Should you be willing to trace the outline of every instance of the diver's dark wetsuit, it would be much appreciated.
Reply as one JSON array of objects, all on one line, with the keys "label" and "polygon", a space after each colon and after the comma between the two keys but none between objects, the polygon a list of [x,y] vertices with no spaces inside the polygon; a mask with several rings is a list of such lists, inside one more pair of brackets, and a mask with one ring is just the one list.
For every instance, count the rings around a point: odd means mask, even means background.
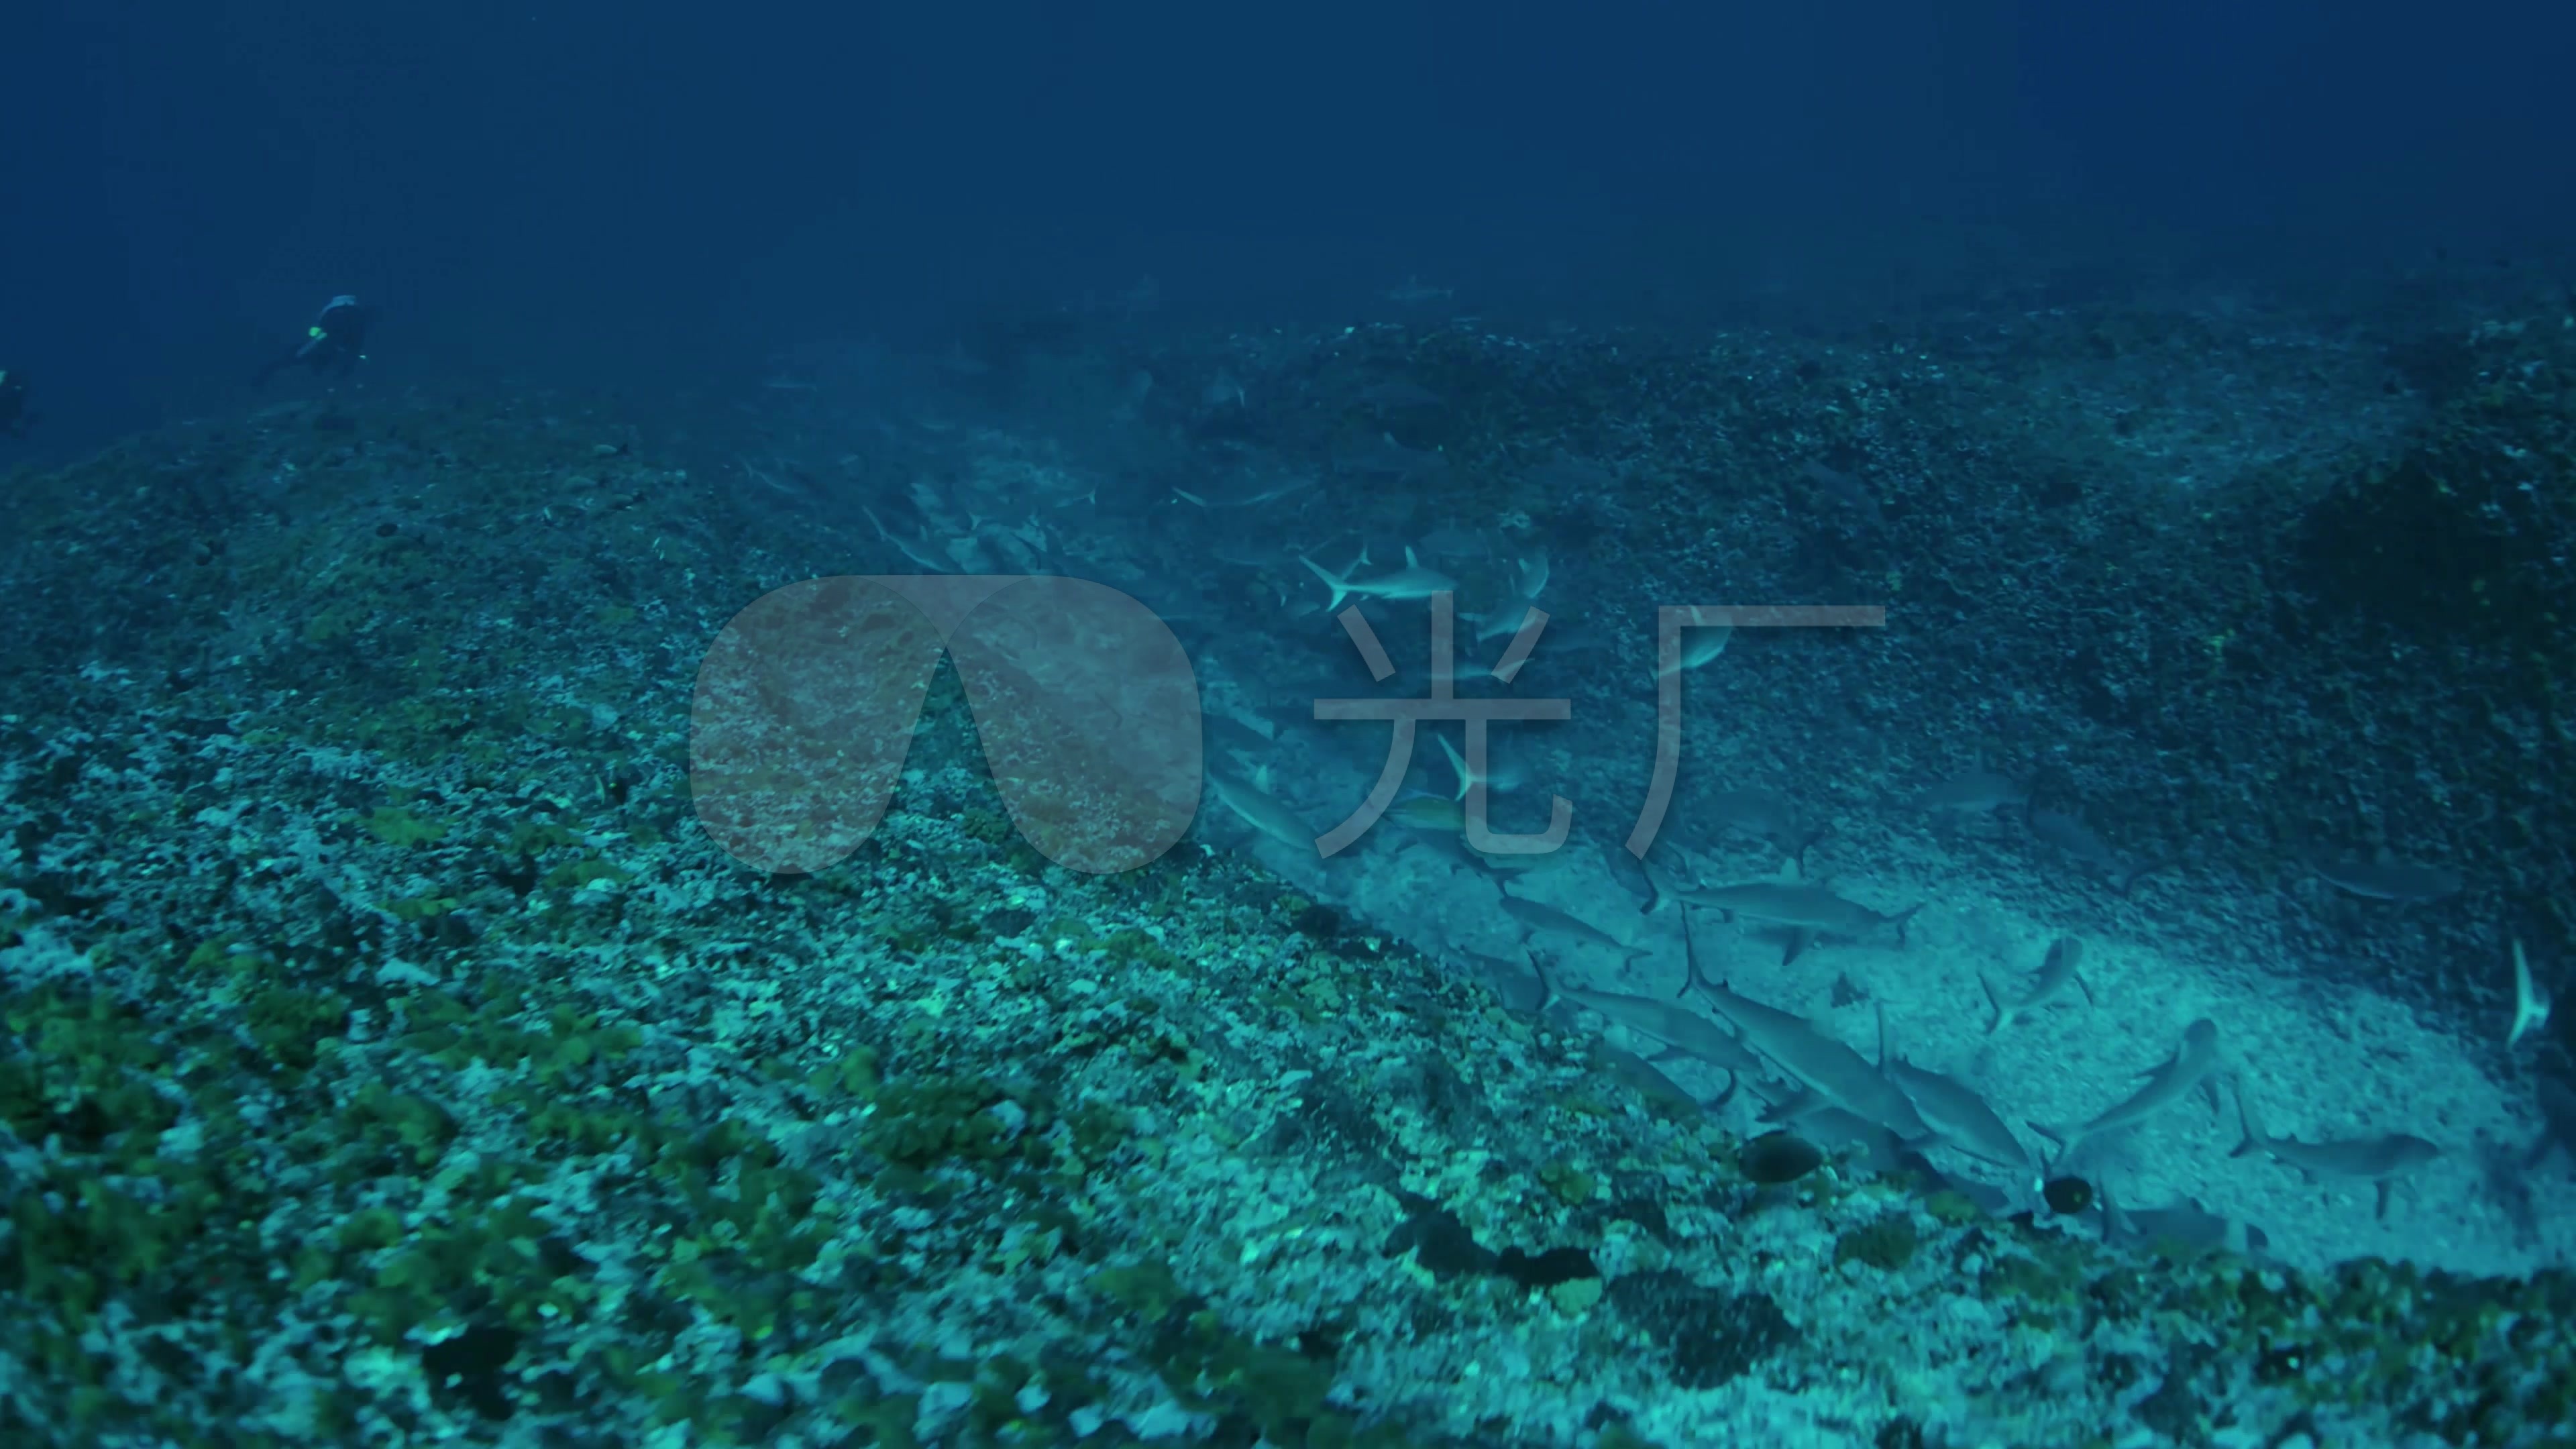
[{"label": "diver's dark wetsuit", "polygon": [[300,364],[317,373],[343,379],[351,375],[363,356],[362,347],[372,314],[352,296],[344,295],[332,298],[309,329],[307,338],[299,346],[263,365],[254,383],[262,386],[278,373]]},{"label": "diver's dark wetsuit", "polygon": [[23,437],[32,418],[26,411],[27,388],[23,374],[0,368],[0,436]]}]

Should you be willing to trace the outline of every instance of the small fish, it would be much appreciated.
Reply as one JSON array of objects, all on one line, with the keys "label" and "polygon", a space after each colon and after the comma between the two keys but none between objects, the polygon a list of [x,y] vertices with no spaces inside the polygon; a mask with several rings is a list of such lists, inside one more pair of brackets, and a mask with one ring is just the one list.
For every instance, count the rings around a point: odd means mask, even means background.
[{"label": "small fish", "polygon": [[2465,878],[2445,868],[2392,860],[2330,862],[2310,860],[2311,870],[2322,880],[2344,892],[2364,898],[2403,903],[2418,903],[2447,898],[2465,888]]},{"label": "small fish", "polygon": [[1588,922],[1558,910],[1505,892],[1501,898],[1502,909],[1530,931],[1554,932],[1618,953],[1625,959],[1650,954],[1651,948],[1635,946],[1622,941]]},{"label": "small fish", "polygon": [[1930,814],[1971,816],[1987,814],[2007,806],[2020,807],[2028,803],[2028,790],[2023,784],[2003,775],[1987,771],[1978,771],[1934,785],[1915,796],[1910,803],[1913,809]]},{"label": "small fish", "polygon": [[2127,1099],[2080,1126],[2046,1126],[2031,1122],[2032,1129],[2058,1145],[2060,1161],[2071,1158],[2079,1142],[2140,1124],[2198,1090],[2211,1087],[2219,1063],[2218,1032],[2213,1022],[2205,1018],[2191,1022],[2172,1058],[2148,1072],[2145,1084]]},{"label": "small fish", "polygon": [[1914,1066],[1900,1057],[1889,1057],[1882,1066],[1912,1103],[1922,1118],[1946,1144],[1985,1161],[2026,1173],[2032,1165],[2031,1155],[2010,1128],[1977,1091],[1947,1075]]},{"label": "small fish", "polygon": [[1417,278],[1409,275],[1405,282],[1385,291],[1382,295],[1385,300],[1408,306],[1451,299],[1453,288],[1426,285]]},{"label": "small fish", "polygon": [[1820,1149],[1802,1137],[1786,1131],[1774,1131],[1757,1137],[1743,1144],[1738,1153],[1738,1167],[1754,1182],[1768,1186],[1782,1185],[1804,1177],[1822,1164],[1824,1157]]},{"label": "small fish", "polygon": [[2514,1011],[2507,1038],[2508,1049],[2514,1047],[2525,1035],[2546,1025],[2552,1009],[2552,1001],[2547,991],[2536,984],[2530,971],[2523,943],[2517,938],[2511,942],[2514,973]]},{"label": "small fish", "polygon": [[2376,1215],[2384,1218],[2394,1180],[2441,1155],[2439,1147],[2428,1141],[2405,1133],[2308,1143],[2293,1139],[2268,1137],[2261,1128],[2242,1080],[2238,1081],[2237,1094],[2243,1139],[2231,1156],[2260,1152],[2295,1168],[2312,1181],[2329,1178],[2371,1183],[2377,1188]]},{"label": "small fish", "polygon": [[1419,563],[1410,547],[1406,548],[1406,568],[1371,579],[1359,580],[1347,576],[1369,562],[1366,548],[1341,576],[1334,574],[1301,554],[1298,559],[1333,591],[1325,612],[1338,611],[1345,599],[1354,595],[1398,601],[1425,599],[1437,593],[1455,591],[1456,581]]},{"label": "small fish", "polygon": [[2096,1201],[2095,1189],[2087,1179],[2073,1176],[2060,1176],[2049,1179],[2042,1184],[2042,1199],[2052,1211],[2065,1216],[2075,1216],[2093,1207]]},{"label": "small fish", "polygon": [[2090,1003],[2089,987],[2084,986],[2079,974],[2085,946],[2079,937],[2060,937],[2049,947],[2040,972],[2029,992],[2016,1002],[2005,1002],[1991,977],[1981,975],[1980,980],[1996,1013],[1995,1019],[1988,1029],[1988,1036],[1996,1034],[2016,1019],[2055,999],[2071,983],[2081,989]]},{"label": "small fish", "polygon": [[1300,850],[1322,851],[1310,826],[1285,804],[1250,782],[1217,770],[1206,771],[1205,780],[1219,803],[1262,834]]}]

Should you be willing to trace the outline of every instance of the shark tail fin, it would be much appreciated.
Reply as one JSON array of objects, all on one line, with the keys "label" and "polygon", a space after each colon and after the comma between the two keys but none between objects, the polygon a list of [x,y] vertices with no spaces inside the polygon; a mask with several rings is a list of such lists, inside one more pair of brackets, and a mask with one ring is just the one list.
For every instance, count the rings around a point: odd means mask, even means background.
[{"label": "shark tail fin", "polygon": [[1681,905],[1681,935],[1684,948],[1687,984],[1685,989],[1705,989],[1711,984],[1703,973],[1696,949],[1691,923],[1689,906],[1685,903]]},{"label": "shark tail fin", "polygon": [[1979,980],[1986,996],[1995,1013],[1994,1019],[1986,1031],[1988,1036],[1994,1035],[2011,1021],[2013,1013],[2003,1000],[1991,975],[1980,971]]},{"label": "shark tail fin", "polygon": [[1451,745],[1445,733],[1434,735],[1449,760],[1457,780],[1456,799],[1465,801],[1475,781],[1470,772],[1468,764],[1455,747]]},{"label": "shark tail fin", "polygon": [[1898,913],[1892,920],[1897,941],[1900,946],[1907,944],[1908,925],[1913,917],[1922,909],[1926,903],[1920,902]]},{"label": "shark tail fin", "polygon": [[1812,847],[1832,833],[1833,827],[1829,821],[1816,825],[1802,832],[1792,831],[1792,840],[1785,852],[1790,866],[1801,878],[1807,875],[1806,855]]},{"label": "shark tail fin", "polygon": [[2236,1093],[2242,1139],[2231,1153],[2231,1157],[2240,1157],[2262,1150],[2267,1142],[2249,1096],[2240,1079],[2236,1086]]},{"label": "shark tail fin", "polygon": [[1337,576],[1301,553],[1299,561],[1325,583],[1331,591],[1331,597],[1324,610],[1328,613],[1337,611],[1351,591],[1346,576]]},{"label": "shark tail fin", "polygon": [[2551,994],[2534,979],[2522,941],[2517,937],[2512,940],[2512,958],[2514,970],[2514,1000],[2513,1013],[2506,1040],[2507,1049],[2513,1048],[2524,1037],[2548,1024],[2553,1008]]},{"label": "shark tail fin", "polygon": [[1643,859],[1638,863],[1651,891],[1651,897],[1644,910],[1647,915],[1659,912],[1669,903],[1676,899],[1675,883],[1664,868],[1650,859]]},{"label": "shark tail fin", "polygon": [[1543,1017],[1560,998],[1555,979],[1545,963],[1545,958],[1536,949],[1528,952],[1533,972],[1541,985],[1541,997],[1532,1015]]}]

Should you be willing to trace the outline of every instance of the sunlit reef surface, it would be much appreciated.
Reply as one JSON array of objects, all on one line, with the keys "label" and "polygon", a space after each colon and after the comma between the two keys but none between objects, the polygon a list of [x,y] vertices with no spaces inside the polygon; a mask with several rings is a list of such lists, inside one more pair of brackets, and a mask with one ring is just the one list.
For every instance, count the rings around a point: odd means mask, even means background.
[{"label": "sunlit reef surface", "polygon": [[[1507,334],[1440,309],[1251,344],[1103,317],[961,360],[814,348],[656,431],[566,398],[472,395],[296,402],[140,438],[60,474],[10,482],[0,782],[2,1438],[27,1443],[1463,1444],[2229,1445],[2568,1442],[2571,1170],[2534,1100],[2568,1063],[2563,1020],[2506,1050],[2508,937],[2555,975],[2571,833],[2561,708],[2576,336],[2556,305],[2501,297],[2337,320],[2242,301],[1959,315],[1866,336]],[[1364,601],[1397,673],[1374,683],[1299,552],[1339,574],[1369,580],[1414,564],[1452,579],[1465,615],[1497,612],[1546,551],[1548,629],[1513,692],[1573,701],[1566,724],[1497,726],[1498,827],[1537,830],[1552,791],[1576,803],[1565,849],[1518,874],[1394,819],[1330,862],[1212,806],[1189,843],[1129,875],[1073,875],[1020,840],[943,673],[891,810],[856,855],[809,877],[748,871],[698,829],[686,778],[697,664],[722,626],[763,591],[812,575],[952,568],[1092,577],[1153,604],[1193,653],[1211,717],[1207,759],[1269,819],[1323,832],[1356,807],[1385,752],[1385,726],[1314,723],[1314,697],[1423,695],[1426,601]],[[1680,1002],[1687,916],[1701,972],[1876,1057],[1890,1047],[1983,1093],[2024,1146],[2117,1100],[2205,1017],[2224,1056],[2210,1086],[2064,1164],[2139,1212],[2190,1199],[2268,1245],[2252,1258],[2050,1211],[2027,1173],[1935,1146],[1883,1170],[1853,1146],[1791,1184],[1756,1184],[1739,1149],[1779,1084],[1686,1059],[1535,984]],[[1642,912],[1623,842],[1650,790],[1656,604],[1884,605],[1883,631],[1738,636],[1684,678],[1687,728],[1658,867],[1738,883],[1775,870],[1784,842],[1729,825],[1723,790],[1775,791],[1818,827],[1807,875],[1883,913],[1924,903],[1905,931],[1806,947],[1708,910]],[[2420,1135],[2442,1149],[2392,1194],[2235,1157],[2240,1093],[2276,1136]],[[2059,935],[2088,943],[2084,986],[1989,1038],[1982,974],[2015,996]],[[2459,889],[2357,897],[2316,877],[2360,864]],[[1908,802],[1982,771],[2006,784],[1987,808],[1923,811]],[[1460,695],[1486,699],[1500,638],[1466,620]],[[1502,908],[1503,885],[1605,934],[1598,943]],[[1454,797],[1452,767],[1426,731],[1408,783]]]}]

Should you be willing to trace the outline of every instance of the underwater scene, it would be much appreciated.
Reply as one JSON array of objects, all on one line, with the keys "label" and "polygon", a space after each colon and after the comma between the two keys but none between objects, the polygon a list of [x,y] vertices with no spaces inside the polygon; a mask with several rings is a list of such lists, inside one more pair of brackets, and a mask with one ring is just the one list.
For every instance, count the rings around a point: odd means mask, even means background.
[{"label": "underwater scene", "polygon": [[[2548,208],[2415,233],[2432,197],[2390,178],[2383,257],[2351,198],[2275,197],[2246,158],[2227,225],[2145,189],[2133,212],[2017,181],[2014,227],[1908,190],[1904,241],[1845,205],[1935,169],[1882,90],[1870,147],[1839,130],[1784,139],[1799,174],[1726,173],[1782,209],[1713,261],[1732,210],[1620,200],[1717,165],[1626,150],[1598,128],[1640,106],[1715,146],[1595,62],[1563,97],[1564,155],[1506,119],[1457,174],[1533,157],[1550,206],[1625,217],[1618,241],[1441,190],[1391,223],[1316,178],[1464,133],[1416,116],[1289,142],[1265,120],[1152,161],[1172,200],[1108,221],[1016,171],[1022,227],[993,179],[845,179],[745,146],[748,173],[867,213],[735,212],[687,117],[785,137],[840,103],[798,22],[668,16],[718,79],[654,130],[646,41],[541,12],[497,50],[395,35],[387,19],[171,19],[221,63],[83,62],[210,87],[281,46],[329,97],[386,93],[418,114],[322,126],[264,80],[285,167],[327,198],[253,252],[113,208],[63,223],[170,329],[79,327],[35,286],[0,316],[0,1226],[0,1446],[1220,1446],[1248,1449],[2203,1449],[2576,1445],[2576,696],[2576,267]],[[1296,94],[1338,44],[1306,34],[1186,85],[1060,13],[978,96],[1033,87],[1072,46],[1145,91],[1038,92],[1090,148],[1161,95]],[[498,115],[633,88],[634,152],[568,116],[463,140],[427,124],[442,77],[561,65],[567,89],[496,87]],[[1535,75],[1597,27],[1674,85],[1744,17],[1620,22],[1565,13],[1459,72]],[[1934,23],[1889,16],[1842,80],[2046,68]],[[594,218],[667,206],[640,156],[704,211],[663,237],[451,202],[568,188]],[[2125,119],[1945,130],[2036,136],[2144,177]],[[811,227],[916,232],[874,280],[816,265]],[[1308,199],[1289,229],[1212,159],[1246,144],[1244,169]],[[961,164],[999,146],[965,123],[920,145]],[[1467,43],[1439,26],[1386,39],[1378,63]],[[1843,153],[1880,156],[1868,187],[1815,180]],[[547,175],[479,176],[527,135]],[[2064,91],[2147,84],[2107,57]],[[145,302],[185,269],[222,301]],[[2217,130],[2170,142],[2220,169]]]}]

